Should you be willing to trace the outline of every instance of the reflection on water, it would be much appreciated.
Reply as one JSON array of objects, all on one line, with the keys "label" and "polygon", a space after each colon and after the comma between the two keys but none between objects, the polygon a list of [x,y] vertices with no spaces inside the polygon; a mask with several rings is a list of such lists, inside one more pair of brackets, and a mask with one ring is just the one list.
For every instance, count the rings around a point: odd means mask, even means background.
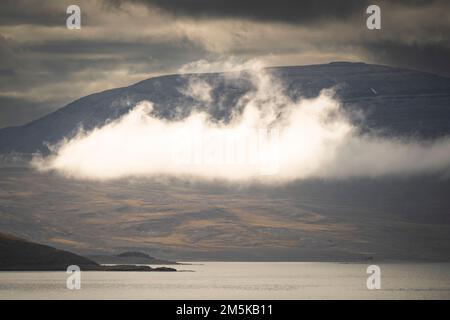
[{"label": "reflection on water", "polygon": [[0,299],[378,299],[382,298],[393,299],[450,299],[450,263],[430,263],[426,264],[400,263],[381,264],[381,290],[368,290],[366,286],[366,271],[368,264],[321,263],[298,263],[207,262],[199,264],[178,266],[178,269],[191,270],[195,272],[149,272],[82,272],[81,290],[67,290],[66,279],[68,275],[64,272],[0,272]]}]

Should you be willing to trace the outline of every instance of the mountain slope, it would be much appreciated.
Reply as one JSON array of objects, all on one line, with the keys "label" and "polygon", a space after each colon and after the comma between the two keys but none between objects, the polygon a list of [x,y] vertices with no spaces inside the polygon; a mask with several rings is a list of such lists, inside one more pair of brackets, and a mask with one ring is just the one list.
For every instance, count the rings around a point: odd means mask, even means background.
[{"label": "mountain slope", "polygon": [[435,176],[369,178],[340,180],[302,181],[279,187],[221,185],[215,182],[195,182],[140,179],[125,179],[117,181],[81,181],[25,168],[0,168],[0,229],[19,235],[24,234],[34,241],[52,246],[61,246],[89,257],[107,252],[140,251],[166,260],[183,261],[204,261],[208,260],[233,261],[353,261],[372,257],[377,260],[432,261],[450,261],[450,180]]},{"label": "mountain slope", "polygon": [[[409,70],[369,64],[340,62],[321,65],[269,68],[284,84],[287,94],[293,98],[317,96],[322,89],[335,87],[337,98],[342,100],[345,108],[363,110],[366,117],[361,126],[366,130],[377,130],[389,135],[412,135],[424,138],[436,137],[450,133],[450,78]],[[145,80],[130,86],[97,93],[81,98],[50,114],[23,126],[0,129],[0,153],[32,153],[37,151],[48,152],[47,143],[53,144],[65,137],[70,137],[81,128],[89,130],[121,116],[142,99],[154,102],[154,112],[157,116],[171,119],[181,108],[186,115],[192,105],[207,109],[215,118],[226,119],[231,111],[229,107],[253,87],[245,71],[237,78],[228,78],[219,73],[162,76]],[[186,87],[191,79],[200,79],[210,84],[214,88],[212,92],[213,101],[207,106],[184,94],[182,89]]]}]

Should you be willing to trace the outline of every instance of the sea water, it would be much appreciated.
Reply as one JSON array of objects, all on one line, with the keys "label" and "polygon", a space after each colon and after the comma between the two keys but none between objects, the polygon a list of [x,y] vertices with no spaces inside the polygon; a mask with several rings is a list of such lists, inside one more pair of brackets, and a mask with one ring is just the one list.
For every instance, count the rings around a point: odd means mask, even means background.
[{"label": "sea water", "polygon": [[389,263],[379,264],[381,285],[379,289],[368,289],[367,282],[367,268],[370,264],[313,262],[309,263],[301,262],[196,262],[189,265],[180,265],[175,267],[181,272],[81,272],[81,289],[71,290],[67,288],[66,281],[69,276],[66,272],[0,272],[0,299],[450,299],[450,263]]}]

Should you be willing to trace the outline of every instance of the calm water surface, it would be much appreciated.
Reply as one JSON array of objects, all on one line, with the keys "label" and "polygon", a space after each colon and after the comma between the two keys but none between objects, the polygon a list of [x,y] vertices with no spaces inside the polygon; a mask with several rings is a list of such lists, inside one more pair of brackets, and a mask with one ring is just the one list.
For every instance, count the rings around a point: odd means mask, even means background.
[{"label": "calm water surface", "polygon": [[368,290],[366,286],[366,269],[369,264],[315,263],[296,263],[206,262],[201,264],[177,266],[179,270],[191,270],[195,272],[149,272],[82,272],[81,290],[70,290],[66,288],[66,279],[68,275],[64,272],[0,272],[0,299],[382,299],[450,299],[450,263],[419,264],[409,263],[398,263],[380,264],[381,272],[381,290]]}]

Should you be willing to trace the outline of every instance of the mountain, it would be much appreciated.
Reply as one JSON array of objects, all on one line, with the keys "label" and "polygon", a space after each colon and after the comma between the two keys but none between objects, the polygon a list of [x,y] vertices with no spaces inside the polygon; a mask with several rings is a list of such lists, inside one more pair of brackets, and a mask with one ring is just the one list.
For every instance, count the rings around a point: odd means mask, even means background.
[{"label": "mountain", "polygon": [[[363,110],[366,117],[364,122],[360,124],[363,130],[376,130],[388,135],[395,135],[399,136],[412,135],[423,138],[433,138],[450,133],[450,78],[411,70],[361,63],[337,62],[319,65],[267,68],[283,82],[287,94],[293,98],[317,96],[322,89],[334,87],[338,98],[343,102],[344,108]],[[228,78],[219,73],[172,75],[151,78],[129,86],[92,94],[77,100],[56,111],[23,126],[4,128],[0,130],[0,153],[5,154],[13,152],[19,153],[48,152],[47,143],[53,144],[65,137],[71,137],[81,128],[89,130],[121,116],[141,100],[153,101],[155,115],[169,119],[174,117],[181,107],[183,113],[188,114],[191,106],[195,104],[200,108],[207,108],[214,118],[227,119],[231,111],[229,106],[235,105],[236,101],[252,88],[248,73],[244,72],[237,78]],[[182,89],[187,86],[192,78],[206,81],[214,88],[212,92],[213,101],[207,106],[184,94]]]},{"label": "mountain", "polygon": [[[83,181],[32,169],[27,166],[0,166],[0,229],[19,236],[25,234],[33,241],[70,250],[90,257],[108,252],[147,252],[152,256],[181,261],[228,260],[243,261],[352,261],[372,258],[376,260],[450,261],[450,180],[438,174],[356,178],[339,180],[306,180],[278,186],[221,184],[214,181],[190,181],[165,178],[147,179],[129,178],[107,181]],[[360,63],[332,63],[324,65],[270,68],[284,83],[287,94],[294,98],[299,96],[314,97],[324,88],[334,87],[345,108],[362,110],[367,117],[360,124],[364,130],[375,130],[386,135],[411,136],[427,139],[450,134],[450,79],[422,72]],[[216,118],[227,119],[231,104],[253,87],[245,71],[238,79],[217,74],[173,75],[149,79],[130,86],[94,94],[80,99],[55,112],[24,126],[0,130],[0,153],[46,151],[45,142],[53,143],[74,133],[80,125],[87,129],[98,126],[127,112],[137,102],[145,99],[155,102],[154,114],[171,119],[179,112],[178,106],[188,115],[190,105],[206,108]],[[213,101],[210,105],[204,105],[181,93],[190,80],[199,78],[211,84]]]},{"label": "mountain", "polygon": [[91,270],[100,267],[97,263],[91,260],[67,251],[61,250],[45,245],[35,243],[16,237],[0,233],[0,270],[5,271],[21,271],[52,270],[65,271],[69,265],[77,265],[83,270]]}]

